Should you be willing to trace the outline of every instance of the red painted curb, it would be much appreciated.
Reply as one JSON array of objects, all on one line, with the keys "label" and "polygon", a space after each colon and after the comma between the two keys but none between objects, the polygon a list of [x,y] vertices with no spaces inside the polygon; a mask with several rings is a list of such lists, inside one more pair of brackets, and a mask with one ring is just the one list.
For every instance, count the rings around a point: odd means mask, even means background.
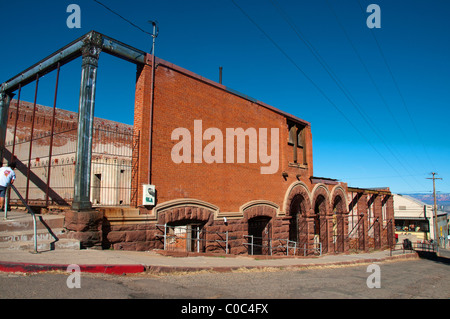
[{"label": "red painted curb", "polygon": [[[5,272],[23,272],[28,273],[33,272],[60,271],[66,271],[69,265],[57,264],[41,264],[27,263],[5,262],[0,262],[0,271]],[[114,274],[140,273],[145,271],[145,267],[142,265],[78,265],[81,272],[95,273]]]}]

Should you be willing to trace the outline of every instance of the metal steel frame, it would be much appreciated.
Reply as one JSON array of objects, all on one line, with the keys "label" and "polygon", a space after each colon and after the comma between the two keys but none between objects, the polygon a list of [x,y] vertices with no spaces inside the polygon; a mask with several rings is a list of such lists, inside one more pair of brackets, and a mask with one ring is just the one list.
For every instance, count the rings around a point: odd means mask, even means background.
[{"label": "metal steel frame", "polygon": [[7,81],[1,84],[0,89],[0,93],[11,93],[17,90],[20,86],[24,86],[34,81],[38,73],[40,77],[58,68],[58,64],[61,66],[66,64],[77,58],[82,56],[82,48],[90,38],[101,37],[102,41],[101,46],[102,52],[104,52],[135,64],[146,64],[146,53],[95,31],[90,31],[90,32],[55,52]]},{"label": "metal steel frame", "polygon": [[[19,90],[18,108],[20,101],[20,94],[22,87],[36,80],[32,130],[31,135],[33,135],[34,115],[38,90],[38,82],[41,77],[55,70],[58,71],[55,88],[54,109],[56,105],[60,67],[79,57],[83,57],[82,66],[82,78],[80,91],[79,108],[78,137],[76,170],[74,186],[74,200],[71,207],[78,210],[89,209],[93,206],[90,202],[90,184],[93,126],[97,69],[99,56],[101,51],[138,65],[146,64],[147,58],[147,53],[132,47],[95,31],[91,31],[23,71],[0,85],[0,121],[2,125],[0,133],[0,145],[2,153],[5,146],[6,126],[10,102],[16,90]],[[28,166],[26,198],[28,201],[28,188],[30,168]],[[30,158],[32,147],[30,143]],[[53,111],[53,123],[55,114]],[[50,146],[50,157],[51,155],[51,144]],[[45,201],[48,203],[48,196]],[[12,156],[14,158],[14,149]]]}]

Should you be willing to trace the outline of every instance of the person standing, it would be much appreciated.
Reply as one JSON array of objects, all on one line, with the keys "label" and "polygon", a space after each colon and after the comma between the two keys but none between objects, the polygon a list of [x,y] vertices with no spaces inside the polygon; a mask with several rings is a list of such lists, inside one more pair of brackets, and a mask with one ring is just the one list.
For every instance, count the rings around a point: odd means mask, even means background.
[{"label": "person standing", "polygon": [[0,170],[0,206],[2,211],[4,208],[5,197],[8,186],[14,183],[16,176],[14,172],[15,167],[16,169],[16,165],[14,162],[10,162],[12,163],[9,163],[8,167],[1,167]]}]

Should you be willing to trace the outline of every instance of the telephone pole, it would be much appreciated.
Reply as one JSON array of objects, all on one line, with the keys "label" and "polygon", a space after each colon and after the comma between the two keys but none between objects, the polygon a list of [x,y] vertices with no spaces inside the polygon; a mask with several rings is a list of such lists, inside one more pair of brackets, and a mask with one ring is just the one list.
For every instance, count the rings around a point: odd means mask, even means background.
[{"label": "telephone pole", "polygon": [[426,178],[428,179],[432,179],[433,181],[433,187],[434,205],[434,210],[433,208],[434,213],[433,216],[434,222],[435,236],[434,235],[438,248],[439,246],[439,238],[437,224],[437,208],[436,195],[435,180],[438,179],[442,180],[442,178],[438,178],[434,176],[438,173],[432,172],[431,173],[433,176],[432,178]]}]

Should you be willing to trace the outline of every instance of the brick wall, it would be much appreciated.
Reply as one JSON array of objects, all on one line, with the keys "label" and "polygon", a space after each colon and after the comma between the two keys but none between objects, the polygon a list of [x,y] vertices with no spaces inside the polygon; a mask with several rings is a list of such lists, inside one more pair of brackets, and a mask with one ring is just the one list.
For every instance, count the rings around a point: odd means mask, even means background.
[{"label": "brick wall", "polygon": [[[312,189],[309,177],[313,175],[312,164],[312,138],[310,125],[306,121],[305,135],[308,166],[300,168],[288,165],[293,162],[293,147],[288,144],[288,126],[286,117],[260,103],[251,101],[231,93],[219,84],[211,84],[207,81],[175,66],[160,61],[156,73],[154,106],[153,111],[153,122],[151,174],[151,183],[157,186],[158,202],[187,197],[200,199],[218,206],[222,212],[238,212],[241,205],[251,200],[264,199],[282,206],[286,191],[291,184],[299,179],[303,181]],[[260,167],[268,165],[260,163],[249,163],[247,152],[246,163],[192,163],[183,163],[177,164],[172,161],[171,150],[178,141],[171,140],[171,134],[177,128],[187,128],[194,138],[194,120],[202,120],[203,133],[207,128],[217,128],[224,134],[224,149],[226,128],[256,128],[275,128],[279,129],[279,143],[280,147],[279,166],[276,173],[265,175],[260,173]],[[148,183],[148,170],[150,106],[151,66],[146,66],[140,73],[137,81],[136,94],[135,129],[140,132],[139,184]],[[203,141],[202,149],[210,142]],[[285,172],[289,175],[285,179],[281,172]],[[298,159],[303,158],[298,149]],[[248,139],[245,150],[249,150]]]},{"label": "brick wall", "polygon": [[[147,65],[139,68],[137,73],[134,130],[139,133],[139,154],[134,163],[139,169],[133,181],[139,190],[138,204],[142,197],[142,185],[150,182],[157,187],[157,207],[139,207],[138,216],[153,215],[154,224],[131,225],[124,217],[121,222],[112,222],[105,234],[105,243],[117,249],[162,248],[162,226],[155,225],[200,222],[204,230],[202,251],[225,253],[224,244],[213,240],[223,240],[224,234],[228,232],[229,252],[235,254],[248,253],[249,221],[254,221],[258,218],[268,218],[265,233],[274,244],[272,254],[286,254],[286,249],[274,246],[286,244],[293,218],[298,218],[299,236],[308,249],[307,255],[312,254],[312,243],[314,239],[315,200],[321,195],[321,241],[326,252],[342,252],[348,249],[344,232],[348,231],[346,195],[346,184],[325,179],[313,180],[312,136],[310,123],[276,109],[262,102],[250,98],[160,59],[156,60],[154,100],[152,104],[152,73],[151,56],[147,56]],[[267,129],[270,141],[272,130],[277,128],[279,149],[278,167],[273,174],[261,174],[261,168],[268,165],[261,162],[259,156],[256,163],[251,163],[249,157],[249,139],[245,143],[246,156],[244,163],[237,163],[238,148],[234,149],[235,163],[226,163],[226,129],[249,129]],[[222,132],[223,144],[222,163],[206,163],[204,157],[199,164],[194,158],[196,121],[201,121],[201,134],[212,127]],[[190,163],[175,163],[170,153],[179,140],[172,140],[172,133],[179,128],[187,129],[192,137]],[[297,147],[297,162],[294,164],[294,147],[289,142],[289,131],[293,124],[303,129],[301,136],[303,148]],[[291,203],[298,203],[303,207],[296,216],[291,216]],[[335,229],[339,229],[339,244],[334,242]],[[201,140],[202,150],[212,141]],[[190,199],[202,202],[198,206],[190,204]],[[303,250],[297,249],[297,254],[304,254]],[[140,217],[128,216],[129,220]],[[222,217],[228,217],[227,224]]]}]

